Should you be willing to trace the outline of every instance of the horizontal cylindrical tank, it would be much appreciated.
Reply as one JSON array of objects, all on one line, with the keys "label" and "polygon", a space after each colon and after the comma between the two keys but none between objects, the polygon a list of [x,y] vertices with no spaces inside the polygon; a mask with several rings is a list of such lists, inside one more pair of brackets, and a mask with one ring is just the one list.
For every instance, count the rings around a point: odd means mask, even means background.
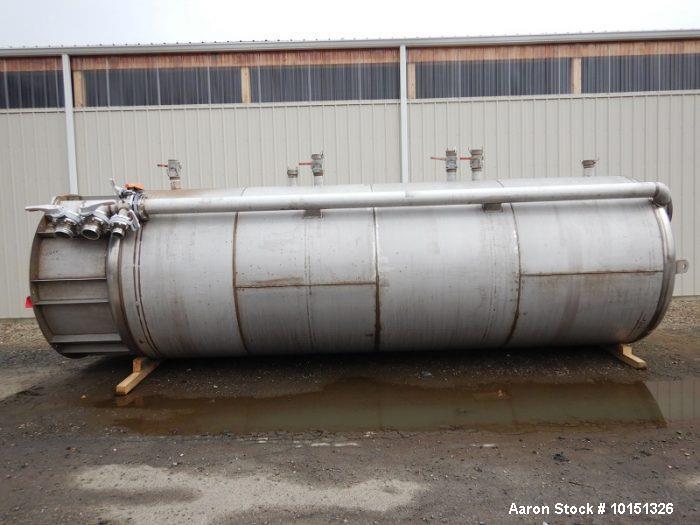
[{"label": "horizontal cylindrical tank", "polygon": [[[135,354],[159,358],[331,352],[358,352],[629,343],[647,335],[661,320],[671,297],[675,272],[675,256],[669,217],[664,207],[647,197],[605,199],[477,204],[337,208],[317,210],[252,211],[151,215],[138,231],[98,240],[55,238],[43,220],[36,234],[31,261],[31,293],[37,319],[49,342],[64,355]],[[290,187],[144,192],[144,209],[168,209],[159,201],[200,198],[212,202],[233,202],[220,197],[352,193],[366,193],[477,188],[522,188],[630,183],[629,179],[610,177],[514,180],[400,185]],[[529,192],[502,192],[511,195]]]}]

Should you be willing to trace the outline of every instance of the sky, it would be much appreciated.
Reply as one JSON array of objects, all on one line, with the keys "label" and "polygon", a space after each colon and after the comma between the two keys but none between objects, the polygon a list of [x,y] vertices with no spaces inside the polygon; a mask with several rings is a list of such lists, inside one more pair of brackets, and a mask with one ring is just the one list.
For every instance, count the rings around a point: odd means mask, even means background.
[{"label": "sky", "polygon": [[0,47],[64,45],[260,40],[339,39],[495,35],[671,29],[700,29],[700,0],[619,0],[586,0],[575,2],[563,0],[490,0],[477,2],[445,0],[386,2],[378,0],[291,0],[285,1],[159,0],[0,0]]}]

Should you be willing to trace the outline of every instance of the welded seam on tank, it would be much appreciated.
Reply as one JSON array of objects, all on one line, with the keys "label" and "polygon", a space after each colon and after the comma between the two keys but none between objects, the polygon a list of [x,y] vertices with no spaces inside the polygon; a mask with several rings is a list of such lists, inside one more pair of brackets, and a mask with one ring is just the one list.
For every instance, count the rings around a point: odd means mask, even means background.
[{"label": "welded seam on tank", "polygon": [[645,330],[642,331],[638,337],[632,339],[632,332],[628,337],[630,343],[645,337],[655,329],[661,321],[670,302],[673,291],[673,284],[675,281],[675,246],[672,234],[670,230],[670,219],[667,223],[661,214],[667,212],[660,208],[655,208],[654,213],[657,225],[659,227],[661,239],[664,262],[663,271],[658,273],[662,273],[662,286],[656,309],[652,317]]},{"label": "welded seam on tank", "polygon": [[340,282],[326,283],[300,284],[296,283],[254,283],[243,285],[238,285],[237,289],[258,289],[281,288],[305,288],[328,287],[342,286],[371,285],[375,285],[376,281],[338,281]]},{"label": "welded seam on tank", "polygon": [[312,289],[310,285],[312,281],[310,267],[310,257],[309,242],[308,221],[302,221],[304,229],[304,261],[305,265],[304,269],[305,273],[306,291],[305,295],[306,301],[307,327],[311,352],[314,352],[315,346],[314,334],[312,329],[313,325],[311,305],[311,301]]},{"label": "welded seam on tank", "polygon": [[[496,275],[498,272],[497,262],[489,269],[490,275],[491,288],[489,296],[489,301],[487,309],[487,320],[481,334],[480,341],[483,343],[490,335],[493,328],[493,324],[498,315],[496,308],[498,289],[496,281]],[[496,238],[493,228],[494,221],[488,221],[488,226],[491,239]],[[489,247],[491,251],[491,256],[493,260],[497,260],[496,251],[492,242]],[[504,185],[499,181],[495,181],[502,186]]]},{"label": "welded seam on tank", "polygon": [[[111,242],[116,245],[114,248],[117,252],[116,268],[112,268],[116,275],[113,278],[115,282],[118,303],[117,308],[117,318],[115,321],[120,336],[124,338],[127,346],[138,353],[143,354],[134,336],[128,323],[124,300],[122,272],[123,256],[123,240],[117,237],[111,236],[108,247],[108,257],[113,256]],[[109,284],[109,275],[108,277],[108,286]],[[108,271],[110,270],[108,263]]]},{"label": "welded seam on tank", "polygon": [[380,351],[381,339],[381,312],[380,289],[379,262],[378,222],[376,212],[376,208],[372,208],[374,237],[374,253],[375,275],[375,319],[374,342],[375,351]]},{"label": "welded seam on tank", "polygon": [[520,274],[524,277],[535,277],[568,276],[584,276],[607,275],[632,274],[649,275],[663,273],[663,270],[602,270],[600,271],[572,272],[553,272],[531,273],[526,273]]},{"label": "welded seam on tank", "polygon": [[522,272],[521,251],[516,214],[513,204],[509,204],[513,221],[513,229],[515,236],[518,265],[518,281],[516,301],[516,306],[514,314],[513,321],[505,341],[502,346],[507,346],[511,341],[514,336],[520,316],[520,305],[521,299],[522,279],[523,275]]},{"label": "welded seam on tank", "polygon": [[246,354],[250,354],[244,334],[239,308],[238,290],[237,281],[237,232],[238,226],[239,214],[237,211],[234,216],[233,239],[232,273],[234,309],[241,344]]},{"label": "welded seam on tank", "polygon": [[154,342],[147,323],[145,315],[145,311],[142,300],[141,277],[140,269],[141,261],[141,254],[143,227],[136,232],[133,262],[134,290],[136,310],[146,343],[150,346],[152,351],[158,356],[163,357]]}]

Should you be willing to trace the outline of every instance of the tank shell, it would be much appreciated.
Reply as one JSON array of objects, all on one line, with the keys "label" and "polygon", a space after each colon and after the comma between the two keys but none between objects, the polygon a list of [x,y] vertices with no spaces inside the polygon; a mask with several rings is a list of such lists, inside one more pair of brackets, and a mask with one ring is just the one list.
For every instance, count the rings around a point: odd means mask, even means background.
[{"label": "tank shell", "polygon": [[[670,300],[675,272],[673,241],[667,212],[645,199],[606,200],[505,204],[498,210],[486,210],[477,205],[336,209],[319,212],[292,211],[252,212],[156,216],[125,238],[94,241],[45,237],[40,226],[33,246],[30,281],[37,318],[47,338],[60,353],[74,356],[98,353],[133,354],[161,358],[285,354],[589,345],[633,342],[650,332],[661,320]],[[398,185],[257,188],[147,192],[148,198],[219,194],[248,195],[406,189]],[[413,189],[506,186],[619,183],[629,179],[626,178],[527,179],[408,185]]]}]

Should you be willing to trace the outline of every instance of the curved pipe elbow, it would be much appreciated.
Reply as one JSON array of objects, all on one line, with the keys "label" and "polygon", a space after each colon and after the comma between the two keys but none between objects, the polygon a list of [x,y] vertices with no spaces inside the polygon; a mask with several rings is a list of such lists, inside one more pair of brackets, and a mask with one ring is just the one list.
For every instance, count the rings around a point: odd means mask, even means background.
[{"label": "curved pipe elbow", "polygon": [[672,217],[673,207],[672,202],[672,198],[670,190],[666,184],[660,182],[655,183],[656,187],[656,191],[653,197],[653,201],[655,205],[665,208],[670,220]]}]

